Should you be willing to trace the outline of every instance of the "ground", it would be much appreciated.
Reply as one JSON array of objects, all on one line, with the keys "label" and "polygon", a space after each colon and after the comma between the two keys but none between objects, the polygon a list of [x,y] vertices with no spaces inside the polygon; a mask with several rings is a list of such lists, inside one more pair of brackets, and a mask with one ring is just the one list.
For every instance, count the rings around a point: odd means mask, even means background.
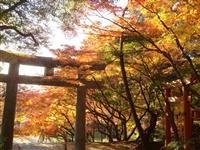
[{"label": "ground", "polygon": [[[64,148],[63,144],[53,143],[38,143],[36,139],[36,138],[31,137],[21,138],[18,137],[14,139],[14,143],[13,150],[64,150]],[[135,146],[129,143],[130,144],[124,143],[88,143],[86,146],[86,150],[134,150],[134,148]],[[68,143],[68,149],[66,150],[74,150],[74,144],[72,143]]]},{"label": "ground", "polygon": [[[13,150],[64,150],[64,146],[60,144],[32,144],[28,143],[30,144],[24,144],[14,145]],[[86,149],[87,150],[132,150],[135,148],[125,145],[111,144],[105,143],[107,144],[103,143],[93,143],[91,144],[87,144]],[[69,144],[67,150],[74,150],[74,146],[71,144]]]}]

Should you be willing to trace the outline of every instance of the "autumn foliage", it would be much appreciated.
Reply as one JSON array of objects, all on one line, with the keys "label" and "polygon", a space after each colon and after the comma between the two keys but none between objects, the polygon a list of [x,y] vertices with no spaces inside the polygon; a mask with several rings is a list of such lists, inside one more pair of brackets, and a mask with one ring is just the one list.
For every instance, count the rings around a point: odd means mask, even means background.
[{"label": "autumn foliage", "polygon": [[[182,87],[186,87],[190,81],[191,77],[197,82],[200,80],[199,72],[200,20],[200,1],[190,0],[169,1],[165,0],[129,0],[127,6],[123,8],[117,5],[117,2],[103,1],[85,1],[85,12],[78,24],[87,35],[82,46],[79,50],[72,46],[66,46],[65,48],[53,50],[53,53],[61,60],[71,62],[74,66],[59,67],[54,70],[55,76],[59,76],[66,80],[72,80],[77,84],[82,84],[84,80],[96,82],[96,88],[87,90],[86,130],[89,141],[94,141],[100,137],[102,141],[107,138],[111,143],[115,140],[122,141],[138,140],[142,149],[146,150],[155,140],[159,140],[164,141],[164,136],[163,117],[167,113],[169,114],[174,138],[180,144],[183,140],[181,131],[177,129],[180,125],[177,120],[180,111],[176,105],[170,106],[171,110],[166,112],[165,106],[168,105],[165,100],[165,92],[166,88],[171,88],[173,92],[171,97],[180,100],[183,93]],[[76,88],[44,87],[38,90],[29,89],[22,86],[18,93],[17,109],[15,129],[16,134],[25,135],[42,135],[42,141],[47,137],[61,137],[67,140],[74,140],[75,122]],[[193,107],[197,105],[197,99],[200,99],[198,85],[187,89],[194,95],[191,101]],[[93,71],[94,64],[106,64],[105,70]]]}]

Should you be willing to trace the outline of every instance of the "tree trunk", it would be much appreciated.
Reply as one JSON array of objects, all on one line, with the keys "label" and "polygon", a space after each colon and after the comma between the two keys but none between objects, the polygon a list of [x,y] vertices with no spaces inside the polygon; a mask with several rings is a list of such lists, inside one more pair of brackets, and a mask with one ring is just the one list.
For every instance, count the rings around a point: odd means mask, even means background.
[{"label": "tree trunk", "polygon": [[121,35],[120,42],[120,53],[119,55],[120,63],[122,78],[124,83],[126,95],[127,97],[127,99],[129,103],[133,117],[134,120],[139,133],[139,135],[141,139],[141,147],[142,145],[141,149],[143,150],[147,150],[148,148],[148,143],[149,145],[148,141],[145,136],[143,132],[143,129],[141,125],[140,120],[137,114],[137,112],[135,106],[133,102],[133,100],[130,90],[129,86],[126,72],[125,68],[125,64],[123,50],[123,40]]}]

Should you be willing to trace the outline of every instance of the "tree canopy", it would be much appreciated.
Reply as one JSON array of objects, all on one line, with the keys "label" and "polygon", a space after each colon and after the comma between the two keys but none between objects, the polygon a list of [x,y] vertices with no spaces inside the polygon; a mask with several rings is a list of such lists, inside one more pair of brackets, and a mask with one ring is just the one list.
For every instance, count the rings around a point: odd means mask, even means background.
[{"label": "tree canopy", "polygon": [[17,50],[23,51],[25,52],[29,50],[37,50],[39,45],[47,46],[51,43],[48,43],[50,34],[52,34],[50,21],[56,22],[62,28],[66,30],[74,30],[74,24],[78,21],[77,18],[81,11],[79,1],[63,1],[59,0],[55,1],[51,0],[46,1],[46,0],[42,1],[24,0],[6,0],[0,2],[0,30],[1,32],[0,37],[0,41],[2,45],[6,45],[5,47],[12,47]]}]

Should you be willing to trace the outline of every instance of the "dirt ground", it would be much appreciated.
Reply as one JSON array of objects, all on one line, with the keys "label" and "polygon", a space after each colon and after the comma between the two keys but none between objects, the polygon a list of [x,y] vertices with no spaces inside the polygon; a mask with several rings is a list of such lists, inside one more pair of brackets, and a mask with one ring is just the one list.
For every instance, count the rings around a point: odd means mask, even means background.
[{"label": "dirt ground", "polygon": [[[14,144],[13,149],[14,150],[64,150],[64,146],[60,144],[29,144],[31,143],[27,144],[22,144],[22,143],[20,144]],[[86,150],[134,150],[134,145],[133,147],[129,145],[121,144],[122,145],[118,144],[101,143],[90,143],[92,144],[87,144],[86,146]],[[74,146],[71,142],[69,145],[68,143],[68,149],[66,150],[74,150]]]},{"label": "dirt ground", "polygon": [[[14,138],[14,141],[13,150],[64,150],[64,145],[60,143],[38,143],[36,138],[31,137],[21,138],[17,137],[19,138]],[[86,150],[133,150],[135,149],[133,144],[127,143],[89,143],[87,144],[86,145]],[[67,150],[74,150],[74,144],[72,143],[68,143],[67,146]]]}]

